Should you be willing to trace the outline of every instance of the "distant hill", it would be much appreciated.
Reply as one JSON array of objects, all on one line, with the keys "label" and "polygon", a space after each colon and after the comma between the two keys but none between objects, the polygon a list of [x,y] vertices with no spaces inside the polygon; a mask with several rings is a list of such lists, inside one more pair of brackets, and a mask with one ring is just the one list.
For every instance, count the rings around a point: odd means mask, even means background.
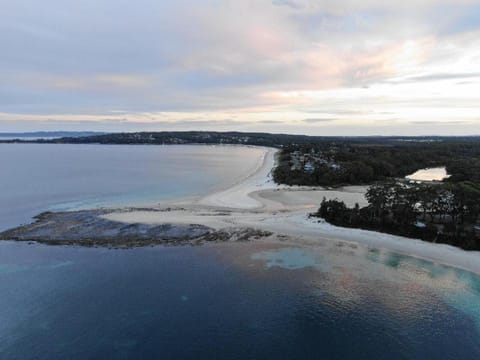
[{"label": "distant hill", "polygon": [[190,131],[164,131],[160,132],[139,132],[117,133],[78,137],[61,137],[52,141],[56,143],[88,143],[111,144],[229,144],[252,145],[269,146],[281,148],[288,145],[300,145],[323,144],[337,145],[346,144],[388,146],[408,146],[416,144],[442,143],[449,142],[478,142],[480,137],[476,136],[452,137],[428,136],[417,137],[407,136],[369,136],[361,137],[317,136],[282,134],[243,132]]},{"label": "distant hill", "polygon": [[164,131],[160,132],[138,132],[116,133],[74,132],[42,132],[30,133],[15,137],[11,134],[3,134],[4,138],[0,137],[0,142],[25,142],[48,143],[81,144],[173,144],[231,144],[267,146],[281,148],[288,146],[317,145],[321,144],[327,146],[370,146],[383,147],[400,146],[404,147],[419,146],[425,146],[444,143],[473,142],[480,142],[480,137],[471,136],[457,137],[424,136],[420,137],[404,136],[369,136],[361,137],[317,136],[282,134],[243,132],[188,131]]}]

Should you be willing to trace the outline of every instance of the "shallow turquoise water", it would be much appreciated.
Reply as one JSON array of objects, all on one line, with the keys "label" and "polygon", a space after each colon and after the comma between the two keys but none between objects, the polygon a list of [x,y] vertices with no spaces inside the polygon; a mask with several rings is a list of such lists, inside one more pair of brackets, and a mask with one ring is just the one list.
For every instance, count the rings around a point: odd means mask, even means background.
[{"label": "shallow turquoise water", "polygon": [[[431,291],[440,297],[444,301],[463,313],[471,319],[480,334],[480,276],[470,272],[434,263],[424,260],[377,249],[366,249],[362,247],[354,246],[349,249],[335,252],[309,248],[285,248],[255,253],[250,257],[255,260],[265,261],[265,268],[278,268],[290,270],[303,269],[313,269],[321,273],[329,273],[336,272],[340,268],[344,271],[349,271],[352,275],[365,276],[371,279],[379,279],[393,283],[404,284],[410,283],[415,286],[420,286]],[[411,291],[409,295],[414,302],[416,291]],[[320,293],[315,290],[315,294]]]}]

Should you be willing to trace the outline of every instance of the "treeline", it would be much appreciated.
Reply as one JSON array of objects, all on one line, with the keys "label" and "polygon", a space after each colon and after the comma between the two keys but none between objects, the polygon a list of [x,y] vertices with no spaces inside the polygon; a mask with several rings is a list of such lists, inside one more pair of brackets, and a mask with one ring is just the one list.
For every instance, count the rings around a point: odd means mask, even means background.
[{"label": "treeline", "polygon": [[[374,136],[352,137],[317,136],[247,132],[187,131],[157,131],[155,132],[130,132],[99,134],[93,134],[86,136],[78,136],[82,133],[75,133],[75,136],[65,136],[61,138],[51,139],[28,140],[28,142],[45,143],[77,143],[120,144],[220,144],[241,144],[276,147],[281,148],[291,148],[302,147],[309,148],[313,146],[330,147],[355,145],[356,146],[387,146],[437,143],[464,142],[480,142],[480,137],[414,137],[402,136],[382,137]],[[39,133],[50,137],[60,136],[61,132],[55,133]],[[0,142],[25,142],[22,138],[12,140],[1,140]]]},{"label": "treeline", "polygon": [[71,136],[53,139],[23,140],[24,139],[0,140],[0,142],[9,143],[19,142],[40,143],[77,144],[138,144],[161,145],[188,144],[222,144],[251,145],[273,147],[281,148],[288,144],[307,144],[322,141],[322,137],[313,137],[302,135],[232,132],[196,131],[164,131],[160,132],[137,132],[115,133],[78,137]]},{"label": "treeline", "polygon": [[[390,178],[401,178],[422,168],[446,166],[448,173],[452,175],[449,182],[467,181],[480,182],[480,141],[469,139],[461,140],[449,138],[443,141],[423,142],[402,142],[387,140],[382,143],[377,141],[367,143],[345,142],[325,142],[312,145],[290,145],[283,148],[279,160],[279,164],[274,172],[274,178],[276,182],[291,185],[327,186],[371,184],[372,182],[383,181]],[[291,154],[295,152],[320,154],[327,162],[334,162],[337,166],[333,168],[327,164],[316,163],[314,171],[308,172],[301,169],[292,169],[293,160]]]},{"label": "treeline", "polygon": [[[66,137],[54,139],[41,139],[28,141],[28,142],[41,143],[80,144],[141,144],[162,145],[185,144],[223,144],[250,145],[282,148],[289,145],[305,145],[318,143],[332,140],[338,138],[332,138],[317,136],[247,132],[227,132],[205,131],[162,131],[160,132],[136,132],[114,133],[80,137]],[[0,141],[1,142],[27,142],[19,139]],[[356,141],[364,142],[363,138],[359,138]]]},{"label": "treeline", "polygon": [[480,229],[477,224],[480,216],[480,184],[471,182],[466,182],[439,184],[412,184],[391,181],[372,185],[368,190],[366,195],[369,205],[361,209],[357,204],[354,208],[348,208],[345,203],[337,200],[323,200],[317,212],[313,216],[320,217],[333,224],[339,226],[365,229],[384,232],[409,237],[417,238],[432,242],[449,244],[468,250],[480,250]]}]

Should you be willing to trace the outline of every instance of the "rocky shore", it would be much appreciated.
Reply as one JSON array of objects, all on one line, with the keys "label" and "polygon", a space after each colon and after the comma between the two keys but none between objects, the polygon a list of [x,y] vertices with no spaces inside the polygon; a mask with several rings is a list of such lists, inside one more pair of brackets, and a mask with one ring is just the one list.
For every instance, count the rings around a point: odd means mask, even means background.
[{"label": "rocky shore", "polygon": [[[235,241],[247,241],[272,235],[270,232],[257,230],[249,228],[232,228],[217,230],[201,224],[175,224],[171,223],[157,224],[132,223],[128,224],[108,219],[104,216],[120,211],[114,209],[97,209],[66,212],[45,212],[35,217],[35,222],[0,233],[0,240],[32,241],[54,245],[69,245],[119,247],[132,247],[153,245],[158,244],[171,245],[200,244],[204,242]],[[169,209],[158,210],[148,209],[152,212],[165,212]],[[120,210],[125,213],[125,209]],[[134,211],[139,209],[130,209]]]},{"label": "rocky shore", "polygon": [[464,250],[450,246],[365,230],[337,227],[318,219],[309,218],[308,214],[317,209],[323,197],[343,201],[348,204],[361,203],[364,199],[365,187],[348,187],[336,190],[278,186],[272,181],[270,173],[275,164],[275,149],[265,149],[262,165],[252,174],[226,189],[195,198],[174,200],[141,208],[103,209],[48,213],[43,213],[36,217],[35,222],[0,233],[0,240],[34,241],[54,245],[102,246],[116,248],[123,248],[153,245],[194,245],[210,242],[230,242],[263,239],[293,244],[317,245],[327,242],[335,244],[348,242],[369,249],[382,249],[460,268],[480,274],[480,252]]}]

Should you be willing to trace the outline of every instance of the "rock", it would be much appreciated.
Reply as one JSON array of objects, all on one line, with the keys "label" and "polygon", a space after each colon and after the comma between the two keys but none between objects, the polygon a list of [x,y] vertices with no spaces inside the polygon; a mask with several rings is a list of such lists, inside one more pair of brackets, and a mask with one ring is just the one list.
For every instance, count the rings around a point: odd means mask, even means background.
[{"label": "rock", "polygon": [[35,217],[36,221],[30,224],[25,225],[0,233],[0,240],[33,241],[54,245],[70,245],[120,247],[134,247],[158,244],[177,245],[190,244],[194,245],[206,242],[241,241],[249,241],[272,235],[268,232],[247,228],[238,228],[215,230],[204,225],[196,224],[163,224],[157,225],[138,223],[129,224],[106,219],[102,216],[119,210],[98,209],[64,212],[44,212]]},{"label": "rock", "polygon": [[101,216],[113,211],[103,210],[86,210],[82,211],[62,212],[46,212],[36,216],[36,222],[0,233],[0,239],[4,240],[33,241],[55,244],[78,244],[91,246],[96,245],[105,245],[114,246],[118,244],[143,243],[147,244],[159,242],[178,241],[186,241],[200,237],[209,233],[213,230],[207,226],[194,224],[190,225],[174,224],[151,225],[135,223],[127,224],[106,219]]}]

